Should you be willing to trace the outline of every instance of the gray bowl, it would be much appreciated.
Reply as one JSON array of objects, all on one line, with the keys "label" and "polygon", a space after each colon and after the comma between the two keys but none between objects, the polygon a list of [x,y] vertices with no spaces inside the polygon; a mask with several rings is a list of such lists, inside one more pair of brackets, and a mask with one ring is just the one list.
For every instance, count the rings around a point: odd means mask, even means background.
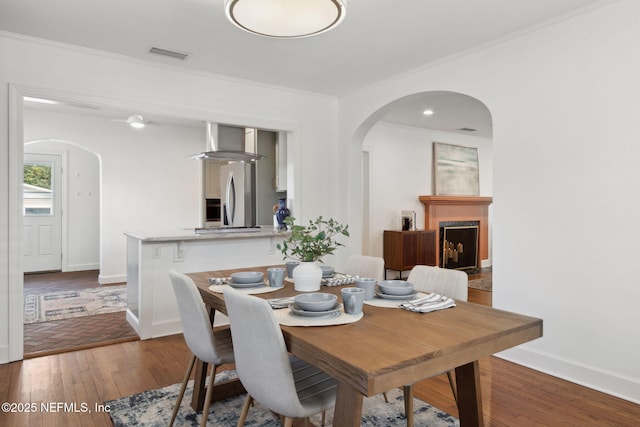
[{"label": "gray bowl", "polygon": [[320,264],[320,269],[321,267],[323,273],[323,277],[328,277],[333,275],[335,271],[335,268],[331,266],[321,265]]},{"label": "gray bowl", "polygon": [[381,292],[388,295],[407,295],[413,292],[414,286],[412,283],[402,280],[385,280],[378,283]]},{"label": "gray bowl", "polygon": [[263,281],[264,277],[264,273],[256,271],[249,271],[245,272],[238,272],[231,274],[231,278],[234,283],[241,284],[257,283],[258,282]]},{"label": "gray bowl", "polygon": [[337,303],[337,296],[329,293],[308,293],[306,294],[300,294],[295,296],[294,299],[296,305],[299,309],[316,312],[323,311],[327,311],[333,309]]}]

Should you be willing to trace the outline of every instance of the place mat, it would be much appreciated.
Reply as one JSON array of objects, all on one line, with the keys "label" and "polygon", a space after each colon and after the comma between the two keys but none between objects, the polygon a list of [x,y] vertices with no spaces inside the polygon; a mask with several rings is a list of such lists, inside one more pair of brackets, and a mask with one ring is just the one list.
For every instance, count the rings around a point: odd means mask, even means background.
[{"label": "place mat", "polygon": [[[402,303],[406,302],[406,300],[395,300],[380,298],[376,296],[371,300],[365,300],[364,303],[368,305],[387,308],[400,308]],[[430,294],[419,292],[412,296],[410,300],[427,297]]]},{"label": "place mat", "polygon": [[279,324],[286,326],[302,326],[306,327],[315,326],[327,326],[353,323],[359,320],[363,317],[363,313],[355,315],[345,313],[342,309],[337,316],[317,317],[305,317],[294,314],[289,307],[285,309],[274,310],[274,314]]},{"label": "place mat", "polygon": [[414,303],[407,301],[402,303],[400,307],[407,310],[420,313],[425,313],[453,307],[456,305],[454,300],[436,293],[432,293],[416,304],[417,299],[412,300]]},{"label": "place mat", "polygon": [[[249,294],[250,295],[268,293],[277,291],[282,289],[282,287],[275,288],[267,286],[259,286],[261,287],[249,288],[234,288],[237,290],[245,294]],[[209,290],[213,292],[219,293],[223,293],[223,291],[226,287],[231,285],[223,284],[218,285],[213,285],[209,286]]]}]

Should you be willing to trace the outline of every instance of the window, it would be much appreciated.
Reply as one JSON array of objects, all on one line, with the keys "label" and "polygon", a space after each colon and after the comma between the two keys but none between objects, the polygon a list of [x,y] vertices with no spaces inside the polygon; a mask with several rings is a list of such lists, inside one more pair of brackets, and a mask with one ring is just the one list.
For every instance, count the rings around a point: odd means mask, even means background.
[{"label": "window", "polygon": [[23,197],[24,215],[40,216],[53,214],[53,200],[52,177],[53,163],[43,162],[37,163],[24,163]]}]

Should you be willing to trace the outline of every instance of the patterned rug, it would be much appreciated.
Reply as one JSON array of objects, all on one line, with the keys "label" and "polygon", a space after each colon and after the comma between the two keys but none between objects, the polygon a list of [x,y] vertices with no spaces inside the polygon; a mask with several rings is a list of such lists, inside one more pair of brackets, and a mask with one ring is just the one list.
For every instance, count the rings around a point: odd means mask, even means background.
[{"label": "patterned rug", "polygon": [[[110,408],[110,415],[115,427],[158,427],[168,425],[181,384],[175,384],[161,389],[147,391],[127,397],[105,402]],[[361,426],[376,427],[401,426],[406,425],[402,392],[396,389],[387,393],[389,400],[388,405],[381,395],[364,399]],[[207,424],[221,427],[236,426],[246,395],[236,397],[213,403],[210,409]],[[414,425],[436,427],[459,426],[458,420],[446,413],[442,412],[419,400],[414,398]],[[280,421],[268,410],[256,403],[249,411],[245,425],[255,427],[281,426]],[[191,399],[192,380],[187,389],[175,423],[176,426],[199,426],[201,416],[193,411],[189,403]],[[216,383],[236,376],[234,371],[226,371],[216,375],[215,379]],[[333,411],[327,411],[326,426],[331,426]],[[311,418],[311,422],[316,426],[320,426],[320,414]]]},{"label": "patterned rug", "polygon": [[482,278],[478,279],[470,280],[468,282],[468,286],[472,288],[491,292],[492,290],[492,278]]},{"label": "patterned rug", "polygon": [[24,299],[24,324],[43,322],[101,314],[117,312],[126,310],[126,285],[116,285],[78,290],[54,292],[54,293],[26,295]]}]

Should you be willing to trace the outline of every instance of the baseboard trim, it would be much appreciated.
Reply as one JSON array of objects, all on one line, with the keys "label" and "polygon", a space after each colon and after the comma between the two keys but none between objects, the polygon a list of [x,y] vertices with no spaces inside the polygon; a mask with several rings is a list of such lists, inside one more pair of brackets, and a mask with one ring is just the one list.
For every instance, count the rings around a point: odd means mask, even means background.
[{"label": "baseboard trim", "polygon": [[126,283],[127,279],[126,273],[125,275],[113,275],[109,276],[101,275],[98,276],[98,284],[103,284]]},{"label": "baseboard trim", "polygon": [[614,373],[600,370],[568,360],[543,352],[537,351],[521,346],[495,354],[498,357],[586,387],[635,403],[640,405],[640,381],[635,381],[631,379],[622,377]]},{"label": "baseboard trim", "polygon": [[9,346],[5,345],[1,346],[0,347],[0,364],[5,364],[10,362],[9,353]]},{"label": "baseboard trim", "polygon": [[95,270],[99,270],[101,264],[97,263],[91,263],[89,264],[84,264],[68,265],[63,268],[63,272],[73,272],[80,271]]}]

